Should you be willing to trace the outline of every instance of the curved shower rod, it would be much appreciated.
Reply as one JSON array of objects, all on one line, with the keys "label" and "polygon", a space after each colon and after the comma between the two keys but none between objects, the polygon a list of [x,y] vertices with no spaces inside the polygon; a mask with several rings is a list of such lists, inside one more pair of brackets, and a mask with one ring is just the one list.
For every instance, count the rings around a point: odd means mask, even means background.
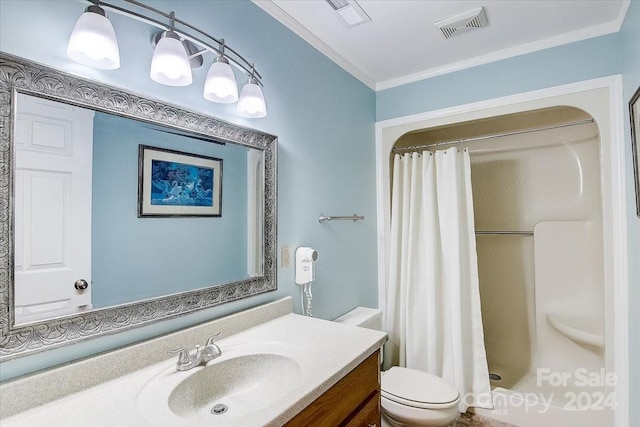
[{"label": "curved shower rod", "polygon": [[594,123],[595,119],[586,119],[572,122],[529,129],[493,134],[447,141],[435,143],[420,144],[406,147],[396,147],[392,148],[392,153],[402,153],[414,151],[420,149],[425,149],[448,145],[464,144],[472,142],[495,138],[517,135],[541,131],[556,129],[578,125]]}]

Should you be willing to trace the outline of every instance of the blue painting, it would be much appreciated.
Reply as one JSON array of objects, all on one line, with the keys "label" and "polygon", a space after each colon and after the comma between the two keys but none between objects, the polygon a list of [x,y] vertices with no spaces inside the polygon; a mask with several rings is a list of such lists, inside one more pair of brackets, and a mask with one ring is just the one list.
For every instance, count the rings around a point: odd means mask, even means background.
[{"label": "blue painting", "polygon": [[223,159],[210,157],[161,148],[139,145],[139,166],[138,217],[144,217],[221,216],[222,172]]},{"label": "blue painting", "polygon": [[152,186],[151,191],[151,205],[196,206],[213,206],[214,194],[214,169],[176,162],[157,160],[152,160],[151,167]]}]

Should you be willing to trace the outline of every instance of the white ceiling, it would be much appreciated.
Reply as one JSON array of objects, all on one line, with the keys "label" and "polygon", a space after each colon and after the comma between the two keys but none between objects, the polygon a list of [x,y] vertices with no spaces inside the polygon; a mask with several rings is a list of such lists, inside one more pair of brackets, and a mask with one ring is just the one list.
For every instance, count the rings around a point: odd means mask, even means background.
[{"label": "white ceiling", "polygon": [[[357,78],[375,90],[381,90],[429,77],[550,47],[619,31],[631,0],[358,0],[358,3],[372,21],[349,28],[329,4],[322,0],[252,0],[257,5],[296,33]],[[433,23],[484,5],[489,23],[488,27],[473,30],[445,39]]]}]

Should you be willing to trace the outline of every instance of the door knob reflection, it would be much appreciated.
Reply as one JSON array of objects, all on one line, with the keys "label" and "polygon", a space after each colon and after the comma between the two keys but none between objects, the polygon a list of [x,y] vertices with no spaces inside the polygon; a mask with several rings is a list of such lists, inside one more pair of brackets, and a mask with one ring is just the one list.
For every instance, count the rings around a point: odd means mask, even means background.
[{"label": "door knob reflection", "polygon": [[82,291],[88,288],[88,286],[89,286],[87,281],[83,279],[78,279],[74,284],[75,289]]}]

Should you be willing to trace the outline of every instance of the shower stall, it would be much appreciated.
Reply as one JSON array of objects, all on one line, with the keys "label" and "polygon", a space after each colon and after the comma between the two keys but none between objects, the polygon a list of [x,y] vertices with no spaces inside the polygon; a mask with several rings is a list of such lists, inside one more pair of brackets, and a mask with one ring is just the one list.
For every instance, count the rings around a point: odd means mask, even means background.
[{"label": "shower stall", "polygon": [[[483,323],[488,364],[494,389],[494,411],[505,412],[519,400],[532,406],[527,420],[538,414],[551,421],[562,415],[562,410],[574,411],[571,421],[574,425],[612,426],[613,395],[607,390],[616,380],[607,376],[605,357],[605,309],[603,231],[599,152],[599,128],[587,114],[574,108],[565,107],[532,113],[532,126],[525,132],[509,132],[505,135],[475,142],[472,151],[472,175],[477,248]],[[552,123],[545,123],[544,116],[552,112]]]},{"label": "shower stall", "polygon": [[498,116],[408,132],[396,140],[392,151],[444,149],[454,145],[468,148],[470,152],[477,255],[485,346],[491,381],[493,410],[477,410],[480,414],[506,421],[522,427],[543,425],[590,426],[614,426],[614,418],[616,377],[612,372],[612,349],[607,347],[608,340],[607,316],[611,306],[605,283],[605,253],[603,223],[603,191],[601,159],[601,132],[596,121],[587,112],[574,107],[558,106]]}]

